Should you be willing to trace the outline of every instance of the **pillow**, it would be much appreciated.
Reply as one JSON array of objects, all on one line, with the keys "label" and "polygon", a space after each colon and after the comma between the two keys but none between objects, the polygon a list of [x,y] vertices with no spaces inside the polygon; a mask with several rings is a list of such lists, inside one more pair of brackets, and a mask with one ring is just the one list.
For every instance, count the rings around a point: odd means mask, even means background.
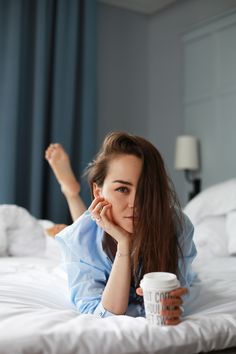
[{"label": "pillow", "polygon": [[5,227],[3,222],[0,218],[0,257],[3,257],[8,255],[7,250],[7,239],[5,229]]},{"label": "pillow", "polygon": [[236,211],[233,211],[226,216],[226,230],[228,238],[228,251],[230,255],[236,255]]},{"label": "pillow", "polygon": [[228,239],[226,231],[226,216],[216,216],[214,217],[208,217],[204,219],[204,221],[196,225],[194,229],[194,234],[193,239],[197,249],[199,257],[203,257],[208,258],[206,257],[223,256],[228,256]]},{"label": "pillow", "polygon": [[2,231],[5,235],[7,243],[7,254],[11,256],[39,256],[43,254],[45,250],[45,237],[43,229],[38,220],[31,215],[27,210],[20,206],[4,204],[0,206],[0,223],[2,226]]},{"label": "pillow", "polygon": [[184,211],[189,217],[193,223],[195,225],[203,220],[205,217],[212,216],[224,215],[231,211],[235,209],[236,211],[236,179],[233,179],[210,187],[206,189],[199,194],[188,203],[184,209]]},{"label": "pillow", "polygon": [[60,262],[62,258],[58,243],[55,239],[55,238],[50,236],[46,236],[46,248],[45,252],[44,257],[53,260],[58,261]]},{"label": "pillow", "polygon": [[61,261],[61,252],[60,252],[58,243],[56,241],[54,236],[50,236],[50,234],[47,230],[57,225],[51,221],[43,219],[40,219],[39,222],[43,228],[44,230],[45,235],[46,245],[44,256],[46,258],[58,261]]}]

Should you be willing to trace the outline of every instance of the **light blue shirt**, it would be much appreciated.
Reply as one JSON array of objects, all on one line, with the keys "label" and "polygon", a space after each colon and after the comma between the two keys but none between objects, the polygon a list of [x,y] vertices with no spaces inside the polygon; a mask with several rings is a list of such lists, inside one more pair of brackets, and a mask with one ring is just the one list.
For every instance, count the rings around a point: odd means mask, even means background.
[{"label": "light blue shirt", "polygon": [[[101,300],[103,291],[105,287],[112,269],[112,261],[105,252],[102,247],[102,243],[104,232],[91,218],[89,211],[87,211],[81,216],[74,223],[61,231],[56,237],[60,247],[63,259],[63,267],[67,274],[69,287],[72,301],[80,313],[94,314],[100,317],[106,317],[114,314],[104,309]],[[189,288],[195,275],[191,272],[191,265],[192,261],[196,255],[196,249],[192,239],[194,230],[193,225],[185,214],[184,216],[184,226],[182,234],[178,235],[181,248],[182,246],[183,257],[179,258],[178,264],[179,270],[178,276],[181,286]],[[131,285],[128,308],[126,314],[134,317],[145,316],[143,301],[141,297],[137,295],[135,287]]]}]

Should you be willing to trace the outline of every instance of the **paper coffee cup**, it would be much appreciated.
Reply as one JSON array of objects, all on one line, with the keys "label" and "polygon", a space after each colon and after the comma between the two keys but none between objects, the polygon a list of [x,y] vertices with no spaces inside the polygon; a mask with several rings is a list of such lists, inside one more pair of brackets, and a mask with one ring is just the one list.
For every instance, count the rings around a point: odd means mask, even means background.
[{"label": "paper coffee cup", "polygon": [[180,284],[175,274],[164,272],[152,272],[144,275],[143,279],[141,281],[140,285],[143,290],[144,305],[145,309],[146,318],[149,324],[156,325],[165,325],[165,318],[160,313],[162,309],[162,305],[160,301],[161,299],[168,298],[170,291],[180,287]]}]

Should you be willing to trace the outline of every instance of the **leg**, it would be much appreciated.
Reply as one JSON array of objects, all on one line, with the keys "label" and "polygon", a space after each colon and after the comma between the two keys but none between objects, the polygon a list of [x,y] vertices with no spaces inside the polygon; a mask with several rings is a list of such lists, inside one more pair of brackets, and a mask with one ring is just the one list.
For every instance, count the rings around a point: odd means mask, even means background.
[{"label": "leg", "polygon": [[64,229],[64,228],[68,226],[64,224],[55,224],[55,225],[51,227],[46,229],[47,234],[52,237],[55,237],[57,233],[58,233]]},{"label": "leg", "polygon": [[63,147],[59,144],[50,144],[45,153],[45,157],[52,169],[57,180],[61,187],[62,192],[67,200],[73,221],[77,219],[86,209],[85,205],[79,195],[80,189],[80,185],[73,172],[68,154],[66,152]]}]

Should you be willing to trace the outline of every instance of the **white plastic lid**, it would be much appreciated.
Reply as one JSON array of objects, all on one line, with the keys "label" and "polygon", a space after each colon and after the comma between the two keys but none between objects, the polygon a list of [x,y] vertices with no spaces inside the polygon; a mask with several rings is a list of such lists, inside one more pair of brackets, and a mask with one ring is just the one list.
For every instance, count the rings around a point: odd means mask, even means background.
[{"label": "white plastic lid", "polygon": [[166,272],[152,272],[144,275],[143,279],[142,279],[140,284],[143,290],[144,289],[152,289],[169,290],[179,288],[180,284],[175,274]]}]

